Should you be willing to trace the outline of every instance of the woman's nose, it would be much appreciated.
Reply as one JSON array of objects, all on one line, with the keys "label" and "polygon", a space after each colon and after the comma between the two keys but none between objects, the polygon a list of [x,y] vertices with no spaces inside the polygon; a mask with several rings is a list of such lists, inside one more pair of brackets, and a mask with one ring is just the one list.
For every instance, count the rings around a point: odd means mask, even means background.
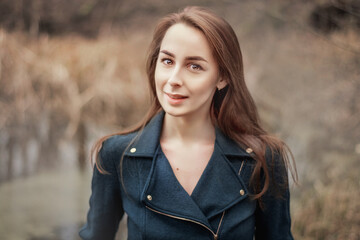
[{"label": "woman's nose", "polygon": [[180,69],[174,68],[168,80],[168,83],[172,86],[182,86],[183,83],[181,78]]}]

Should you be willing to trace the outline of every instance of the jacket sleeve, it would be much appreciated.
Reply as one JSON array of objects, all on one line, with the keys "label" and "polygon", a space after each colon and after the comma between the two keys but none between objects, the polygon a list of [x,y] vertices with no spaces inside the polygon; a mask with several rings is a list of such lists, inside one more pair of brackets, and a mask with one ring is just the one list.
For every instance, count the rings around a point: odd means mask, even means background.
[{"label": "jacket sleeve", "polygon": [[278,154],[274,154],[274,158],[270,156],[273,155],[267,151],[266,157],[268,165],[270,178],[270,185],[268,190],[262,197],[262,207],[258,206],[255,214],[256,220],[255,240],[294,240],[291,231],[290,204],[290,195],[289,190],[287,169],[282,159]]},{"label": "jacket sleeve", "polygon": [[118,228],[119,223],[124,213],[122,203],[119,180],[115,165],[110,153],[104,149],[104,144],[100,152],[101,161],[103,168],[110,174],[104,174],[100,173],[96,166],[94,167],[91,188],[92,191],[89,203],[90,207],[87,217],[87,223],[82,228],[79,233],[81,239],[91,240],[95,240],[99,239],[103,240],[114,239]]}]

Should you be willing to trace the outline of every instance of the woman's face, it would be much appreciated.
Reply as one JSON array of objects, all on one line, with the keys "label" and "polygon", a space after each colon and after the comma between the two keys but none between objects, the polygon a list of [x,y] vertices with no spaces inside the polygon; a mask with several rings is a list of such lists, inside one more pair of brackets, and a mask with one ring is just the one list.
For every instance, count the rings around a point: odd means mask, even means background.
[{"label": "woman's face", "polygon": [[211,49],[203,33],[195,28],[180,23],[174,25],[168,29],[162,41],[155,72],[155,81],[157,97],[165,112],[173,116],[187,116],[191,115],[200,116],[200,114],[209,114],[209,111],[214,93],[217,87],[222,88],[225,83],[220,80],[218,66]]}]

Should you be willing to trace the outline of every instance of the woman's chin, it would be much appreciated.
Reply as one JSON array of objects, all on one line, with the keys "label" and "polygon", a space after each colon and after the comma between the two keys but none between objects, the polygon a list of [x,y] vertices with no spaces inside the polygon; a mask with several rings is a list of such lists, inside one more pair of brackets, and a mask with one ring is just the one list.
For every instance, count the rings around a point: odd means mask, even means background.
[{"label": "woman's chin", "polygon": [[179,117],[186,116],[187,114],[187,112],[179,109],[163,108],[166,114],[167,114],[173,117]]}]

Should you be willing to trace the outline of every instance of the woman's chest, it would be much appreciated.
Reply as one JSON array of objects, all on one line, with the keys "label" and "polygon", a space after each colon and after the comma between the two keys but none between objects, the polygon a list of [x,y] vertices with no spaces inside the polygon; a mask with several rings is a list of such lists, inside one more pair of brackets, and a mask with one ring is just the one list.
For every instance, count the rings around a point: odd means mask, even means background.
[{"label": "woman's chest", "polygon": [[169,146],[164,144],[159,150],[159,156],[165,158],[171,167],[171,169],[179,183],[189,195],[191,195],[203,173],[211,158],[214,149],[214,145],[203,145],[190,148],[174,146]]}]

